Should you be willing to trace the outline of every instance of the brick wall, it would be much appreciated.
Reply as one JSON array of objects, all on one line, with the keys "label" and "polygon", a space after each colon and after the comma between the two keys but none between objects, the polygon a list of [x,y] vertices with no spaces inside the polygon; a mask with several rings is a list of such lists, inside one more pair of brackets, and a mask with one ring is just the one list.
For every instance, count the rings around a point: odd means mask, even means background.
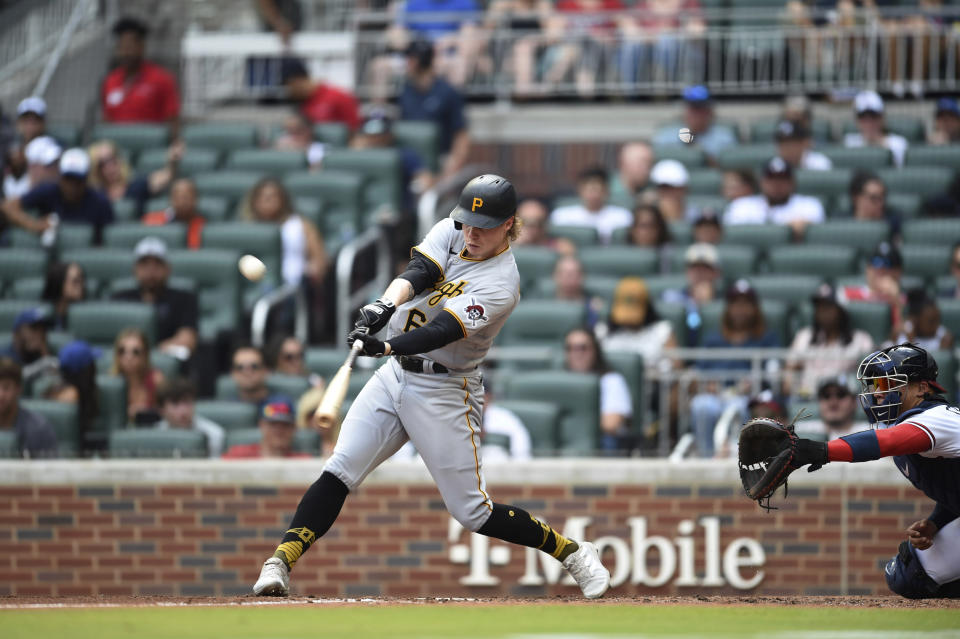
[{"label": "brick wall", "polygon": [[[845,578],[850,594],[885,594],[882,563],[894,554],[906,526],[930,512],[930,502],[911,487],[896,483],[877,486],[854,481],[835,486],[799,483],[777,510],[767,514],[745,499],[731,481],[688,484],[674,480],[643,483],[490,483],[495,500],[515,504],[561,528],[578,516],[588,539],[603,538],[605,563],[626,581],[613,591],[619,594],[738,593],[732,586],[677,586],[683,546],[692,544],[694,567],[699,579],[708,570],[705,522],[718,522],[720,554],[741,536],[754,539],[763,550],[762,579],[752,593],[840,594]],[[253,472],[233,484],[212,477],[208,483],[145,483],[106,477],[102,482],[20,483],[0,473],[0,595],[225,595],[246,593],[258,574],[260,562],[273,551],[308,481],[248,483]],[[434,486],[427,481],[378,481],[374,479],[350,497],[334,529],[300,560],[293,575],[297,592],[324,596],[570,594],[576,589],[562,584],[531,585],[524,549],[477,537],[477,542],[453,525]],[[664,586],[657,588],[631,583],[640,562],[655,576],[660,565],[656,550],[636,562],[638,540],[631,537],[644,524],[647,536],[665,537],[677,554],[676,571]],[[490,586],[463,585],[472,575],[498,582]],[[738,571],[744,580],[756,575],[758,568],[745,566]],[[543,569],[531,562],[535,578]]]}]

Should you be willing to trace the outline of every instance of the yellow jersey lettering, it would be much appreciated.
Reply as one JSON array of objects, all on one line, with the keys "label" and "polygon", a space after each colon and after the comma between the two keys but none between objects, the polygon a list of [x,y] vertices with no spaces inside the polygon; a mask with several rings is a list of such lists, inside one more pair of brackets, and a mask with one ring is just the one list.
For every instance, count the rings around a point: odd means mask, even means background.
[{"label": "yellow jersey lettering", "polygon": [[447,281],[433,288],[437,293],[429,298],[428,303],[431,306],[436,306],[444,297],[451,298],[458,296],[463,293],[463,290],[467,282],[461,279],[457,282]]},{"label": "yellow jersey lettering", "polygon": [[423,312],[416,308],[412,308],[408,313],[408,316],[404,327],[403,332],[408,332],[413,329],[422,327],[428,318]]}]

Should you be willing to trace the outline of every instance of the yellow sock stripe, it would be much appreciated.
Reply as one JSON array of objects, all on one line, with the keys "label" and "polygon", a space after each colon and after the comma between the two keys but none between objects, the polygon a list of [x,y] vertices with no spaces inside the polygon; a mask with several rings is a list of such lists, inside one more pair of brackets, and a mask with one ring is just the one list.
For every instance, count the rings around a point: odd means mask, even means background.
[{"label": "yellow sock stripe", "polygon": [[288,542],[284,542],[278,546],[277,551],[283,553],[287,559],[288,566],[292,568],[295,563],[303,553],[303,543],[299,541],[292,541]]},{"label": "yellow sock stripe", "polygon": [[466,421],[471,434],[470,438],[473,449],[475,464],[475,470],[478,483],[478,489],[484,497],[484,502],[488,509],[492,512],[492,505],[488,495],[482,490],[482,482],[479,470],[479,460],[475,438],[475,432],[469,416],[471,409],[469,405],[469,391],[466,390],[467,386],[467,378],[463,377],[463,386],[462,388],[465,392],[465,396],[464,403],[467,408],[465,415]]},{"label": "yellow sock stripe", "polygon": [[556,547],[553,553],[551,553],[554,558],[559,559],[564,549],[572,543],[570,540],[560,535],[554,531],[554,535],[556,536]]}]

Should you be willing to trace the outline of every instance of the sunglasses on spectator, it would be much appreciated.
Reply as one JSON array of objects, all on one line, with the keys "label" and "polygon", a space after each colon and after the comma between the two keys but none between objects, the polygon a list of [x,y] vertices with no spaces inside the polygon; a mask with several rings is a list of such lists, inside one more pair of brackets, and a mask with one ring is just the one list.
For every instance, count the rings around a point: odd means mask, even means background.
[{"label": "sunglasses on spectator", "polygon": [[591,349],[591,345],[588,343],[575,343],[571,344],[565,344],[565,351],[587,351]]},{"label": "sunglasses on spectator", "polygon": [[129,354],[135,356],[140,356],[144,353],[141,348],[134,348],[128,349],[124,347],[118,347],[118,355],[123,356]]},{"label": "sunglasses on spectator", "polygon": [[237,363],[233,365],[233,370],[237,372],[250,371],[257,371],[262,369],[262,364],[258,363]]},{"label": "sunglasses on spectator", "polygon": [[285,352],[282,354],[282,358],[287,361],[291,361],[303,359],[303,351],[295,351],[293,352]]}]

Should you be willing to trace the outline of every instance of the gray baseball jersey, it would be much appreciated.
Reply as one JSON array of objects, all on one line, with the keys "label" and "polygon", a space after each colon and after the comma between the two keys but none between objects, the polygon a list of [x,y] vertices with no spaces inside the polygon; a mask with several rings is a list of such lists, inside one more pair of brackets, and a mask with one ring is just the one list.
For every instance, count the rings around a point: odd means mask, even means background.
[{"label": "gray baseball jersey", "polygon": [[449,218],[437,223],[416,250],[437,264],[443,274],[438,283],[398,308],[388,326],[388,338],[423,325],[442,312],[450,312],[460,322],[466,337],[421,356],[447,366],[449,374],[417,373],[404,370],[393,356],[377,370],[358,395],[345,416],[335,451],[323,469],[337,476],[351,491],[358,486],[368,473],[399,450],[409,440],[414,444],[436,483],[448,510],[468,531],[480,530],[492,511],[493,503],[486,491],[479,450],[483,387],[478,366],[519,299],[519,274],[510,248],[486,260],[476,260],[463,256],[464,240]]}]

